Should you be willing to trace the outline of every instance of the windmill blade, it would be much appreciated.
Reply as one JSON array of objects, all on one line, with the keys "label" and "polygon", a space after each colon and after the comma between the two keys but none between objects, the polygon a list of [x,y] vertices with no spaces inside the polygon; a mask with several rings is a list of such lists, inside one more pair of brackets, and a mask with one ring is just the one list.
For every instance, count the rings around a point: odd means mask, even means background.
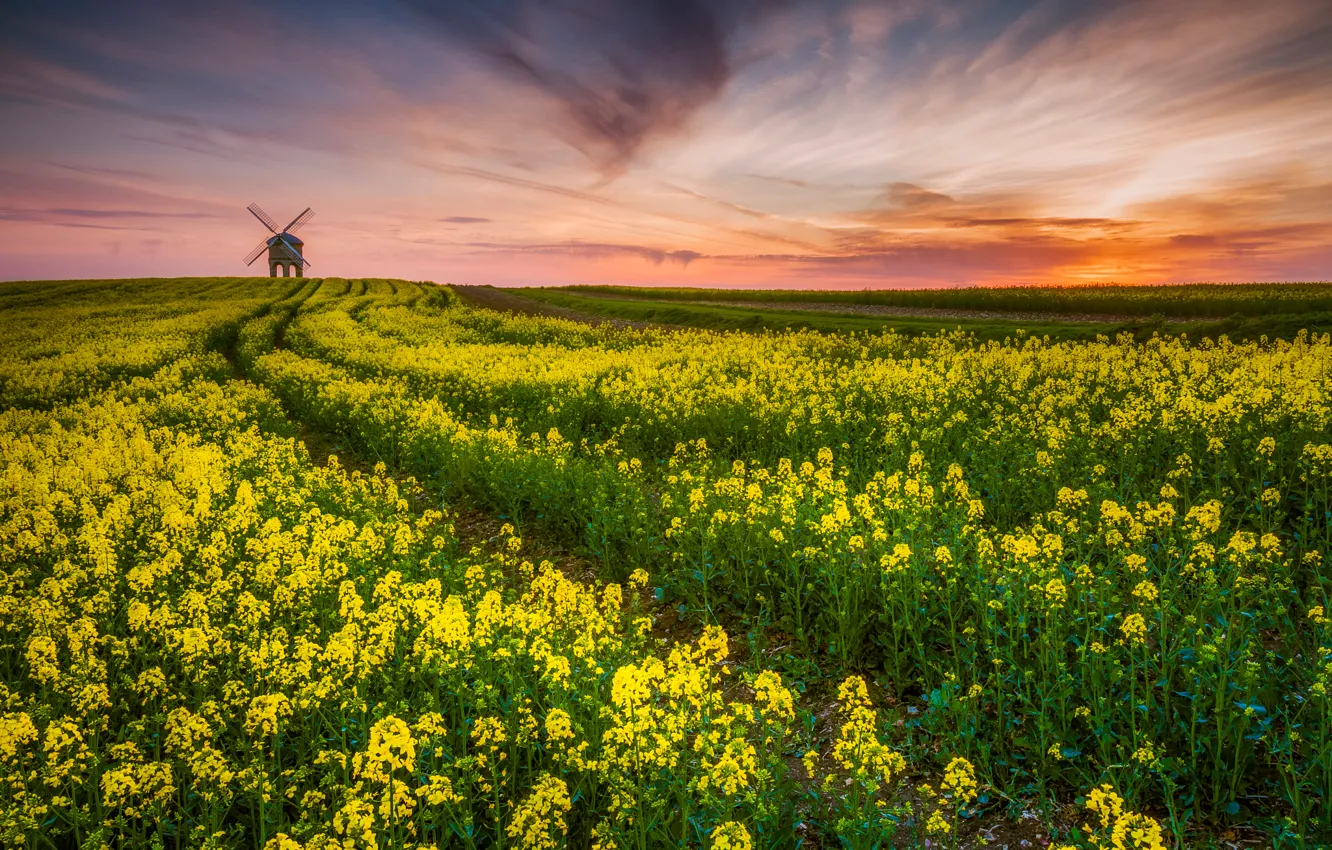
[{"label": "windmill blade", "polygon": [[247,266],[252,265],[253,262],[267,250],[268,246],[267,240],[263,240],[247,255],[244,261]]},{"label": "windmill blade", "polygon": [[313,217],[314,213],[311,211],[308,215],[304,215],[300,218],[292,225],[287,229],[287,233],[293,233],[300,228]]},{"label": "windmill blade", "polygon": [[295,218],[284,228],[282,232],[291,233],[301,226],[313,216],[313,210],[307,207],[304,211]]},{"label": "windmill blade", "polygon": [[308,265],[295,245],[286,239],[284,234],[279,234],[276,243],[283,252],[287,253],[290,258],[298,260],[304,265]]},{"label": "windmill blade", "polygon": [[253,203],[246,208],[255,218],[265,225],[269,230],[275,234],[279,232],[275,223],[257,204]]},{"label": "windmill blade", "polygon": [[280,233],[277,238],[277,244],[281,245],[283,250],[289,254],[290,258],[299,261],[303,268],[308,268],[310,265],[293,245],[284,238]]}]

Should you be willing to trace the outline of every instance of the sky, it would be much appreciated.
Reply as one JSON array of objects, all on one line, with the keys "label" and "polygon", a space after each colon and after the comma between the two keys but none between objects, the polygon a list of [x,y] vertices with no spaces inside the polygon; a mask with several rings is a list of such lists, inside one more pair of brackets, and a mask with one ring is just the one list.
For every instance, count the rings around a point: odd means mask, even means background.
[{"label": "sky", "polygon": [[254,201],[282,224],[310,206],[316,215],[301,231],[311,275],[508,285],[602,284],[835,288],[1332,279],[1332,11],[1327,0],[825,0],[274,0],[187,4],[146,1],[7,0],[0,7],[0,279],[266,274],[263,259],[247,269],[242,258],[268,233],[245,210]]}]

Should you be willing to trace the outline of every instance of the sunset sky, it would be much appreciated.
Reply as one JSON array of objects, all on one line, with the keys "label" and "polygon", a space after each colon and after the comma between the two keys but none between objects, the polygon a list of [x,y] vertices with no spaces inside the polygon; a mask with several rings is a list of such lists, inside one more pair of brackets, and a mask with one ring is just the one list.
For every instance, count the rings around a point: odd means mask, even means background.
[{"label": "sunset sky", "polygon": [[0,279],[267,274],[262,261],[247,270],[241,259],[266,233],[244,208],[254,200],[283,223],[310,205],[317,215],[304,229],[311,275],[388,277],[502,285],[604,283],[845,288],[980,284],[1332,279],[1332,11],[1328,0],[1132,0],[1124,2],[693,0],[345,0],[194,3],[7,0],[0,11]]}]

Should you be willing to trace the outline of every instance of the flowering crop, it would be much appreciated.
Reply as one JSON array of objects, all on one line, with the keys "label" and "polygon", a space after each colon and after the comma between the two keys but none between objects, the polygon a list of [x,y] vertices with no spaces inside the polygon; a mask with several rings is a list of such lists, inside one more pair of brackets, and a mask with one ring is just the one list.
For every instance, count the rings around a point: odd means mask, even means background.
[{"label": "flowering crop", "polygon": [[[1326,835],[1332,813],[1332,635],[1325,556],[1332,539],[1331,341],[1325,338],[1245,345],[1177,340],[978,344],[959,334],[932,338],[636,332],[470,310],[442,289],[395,281],[264,280],[73,286],[56,302],[29,283],[0,299],[0,311],[26,324],[0,351],[0,830],[8,843],[301,847],[790,847],[803,818],[846,847],[879,846],[904,827],[954,843],[990,787],[1012,794],[1092,789],[1086,840],[1096,846],[1157,846],[1169,831],[1249,817],[1283,834]],[[492,551],[463,545],[436,494],[501,511],[513,522]],[[522,556],[521,534],[563,540],[599,563],[600,582],[580,582]],[[371,473],[313,460],[296,438],[301,428],[327,432],[378,464]],[[648,585],[698,623],[697,639],[663,646],[653,639]],[[834,680],[819,685],[806,667],[764,669],[764,636],[776,635]],[[794,680],[837,694],[834,727],[815,732]],[[912,772],[938,776],[923,810],[893,795]]]}]

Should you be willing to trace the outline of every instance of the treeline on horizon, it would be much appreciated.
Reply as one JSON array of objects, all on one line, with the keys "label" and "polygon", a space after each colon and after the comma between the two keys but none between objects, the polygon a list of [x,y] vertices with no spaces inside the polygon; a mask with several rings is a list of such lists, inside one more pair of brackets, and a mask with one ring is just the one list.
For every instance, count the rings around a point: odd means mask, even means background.
[{"label": "treeline on horizon", "polygon": [[1218,283],[1139,286],[1097,285],[986,287],[976,286],[940,289],[872,289],[850,290],[805,289],[741,289],[599,285],[554,287],[564,291],[675,301],[728,301],[792,303],[843,303],[899,307],[1034,312],[1207,318],[1317,312],[1332,312],[1332,282],[1297,282],[1289,283]]}]

